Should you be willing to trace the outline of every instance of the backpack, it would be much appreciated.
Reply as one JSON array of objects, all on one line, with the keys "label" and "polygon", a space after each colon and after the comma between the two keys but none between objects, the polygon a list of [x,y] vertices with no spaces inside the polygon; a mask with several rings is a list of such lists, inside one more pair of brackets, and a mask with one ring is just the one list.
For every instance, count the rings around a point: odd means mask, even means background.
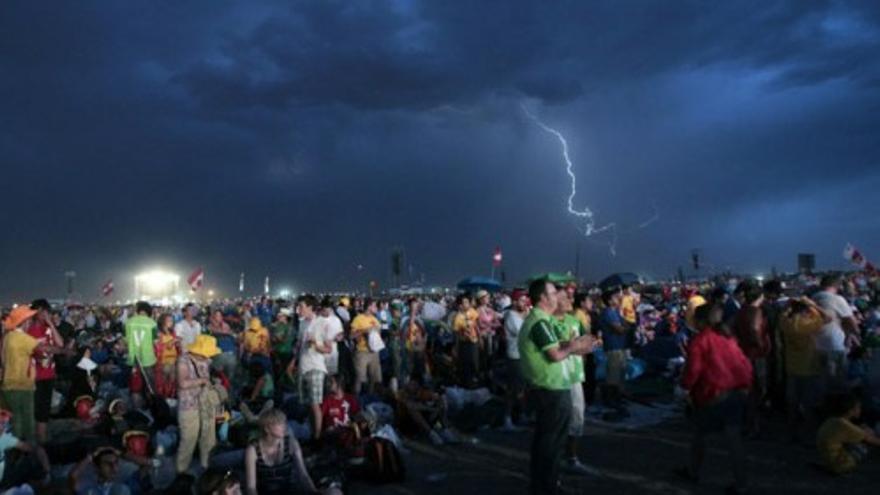
[{"label": "backpack", "polygon": [[376,483],[384,483],[399,482],[405,480],[405,467],[399,451],[392,442],[384,438],[374,437],[368,440],[365,447],[365,451],[366,461],[364,465],[365,469],[365,478]]}]

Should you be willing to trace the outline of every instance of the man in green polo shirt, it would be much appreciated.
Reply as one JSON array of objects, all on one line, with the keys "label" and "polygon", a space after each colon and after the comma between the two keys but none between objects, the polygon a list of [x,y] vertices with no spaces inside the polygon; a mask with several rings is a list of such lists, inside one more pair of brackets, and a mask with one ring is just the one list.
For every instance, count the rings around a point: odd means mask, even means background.
[{"label": "man in green polo shirt", "polygon": [[553,315],[557,307],[556,287],[544,279],[533,281],[529,287],[529,296],[535,306],[524,322],[518,338],[518,345],[523,376],[530,387],[529,395],[536,411],[537,419],[531,448],[530,465],[530,494],[556,494],[559,490],[559,467],[569,430],[572,414],[571,389],[574,371],[569,357],[573,355],[584,355],[593,351],[593,341],[591,336],[582,336],[566,341],[560,341],[554,328]]},{"label": "man in green polo shirt", "polygon": [[[577,450],[579,441],[584,432],[585,404],[583,385],[585,381],[584,362],[583,356],[574,354],[569,356],[569,375],[571,384],[572,418],[569,429],[569,436],[567,450],[567,458],[564,464],[564,470],[576,474],[589,474],[589,468],[579,461]],[[557,287],[557,306],[554,325],[557,337],[561,341],[569,341],[588,333],[573,312],[573,301],[568,292]]]}]

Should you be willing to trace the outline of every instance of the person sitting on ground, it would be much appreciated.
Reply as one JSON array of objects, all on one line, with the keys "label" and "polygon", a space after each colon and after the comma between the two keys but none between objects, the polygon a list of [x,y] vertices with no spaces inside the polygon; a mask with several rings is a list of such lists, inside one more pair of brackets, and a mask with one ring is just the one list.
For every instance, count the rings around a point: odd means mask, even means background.
[{"label": "person sitting on ground", "polygon": [[241,394],[242,403],[241,408],[243,414],[251,422],[252,411],[257,411],[257,415],[264,408],[272,408],[274,404],[272,399],[275,393],[274,380],[271,371],[266,369],[264,363],[258,361],[250,362],[249,369],[250,378],[249,384],[242,389]]},{"label": "person sitting on ground", "polygon": [[832,416],[823,423],[817,434],[817,447],[824,467],[833,473],[839,475],[854,471],[860,462],[864,460],[867,454],[867,446],[880,446],[880,439],[871,428],[859,426],[855,422],[861,415],[861,404],[857,396],[851,393],[834,394],[830,400]]},{"label": "person sitting on ground", "polygon": [[197,491],[198,495],[241,495],[242,493],[240,481],[236,473],[230,470],[226,471],[218,470],[214,468],[210,468],[200,478],[197,485]]},{"label": "person sitting on ground", "polygon": [[[280,410],[271,409],[262,413],[259,418],[260,436],[248,446],[245,453],[246,493],[250,495],[279,495],[293,493],[320,493],[308,473],[306,469],[300,445],[289,429],[286,416]],[[326,495],[342,493],[338,490],[329,489],[322,492]]]},{"label": "person sitting on ground", "polygon": [[402,416],[413,422],[423,434],[427,434],[433,444],[440,445],[447,443],[460,443],[460,439],[449,427],[450,423],[447,416],[447,405],[445,397],[419,384],[414,380],[410,380],[401,390],[398,396],[398,406]]},{"label": "person sitting on ground", "polygon": [[329,393],[325,396],[321,406],[322,418],[322,430],[316,437],[322,436],[326,434],[332,434],[336,430],[350,426],[354,417],[360,412],[360,406],[356,397],[350,394],[346,394],[344,388],[343,381],[341,377],[334,375],[328,378]]},{"label": "person sitting on ground", "polygon": [[[35,444],[21,441],[9,430],[8,426],[12,417],[12,412],[5,410],[0,410],[0,448],[0,492],[11,488],[20,486],[26,483],[38,481],[47,481],[50,473],[50,466],[48,458],[42,448]],[[11,450],[16,450],[26,455],[18,457],[15,463],[11,462],[7,466],[6,453]]]},{"label": "person sitting on ground", "polygon": [[262,324],[259,318],[255,317],[250,320],[249,328],[243,333],[243,350],[246,356],[245,363],[260,362],[269,370],[272,365],[270,355],[270,337],[269,332]]},{"label": "person sitting on ground", "polygon": [[111,447],[102,447],[79,462],[71,471],[68,477],[70,489],[77,495],[128,495],[132,492],[120,475],[119,466],[121,456],[118,450]]}]

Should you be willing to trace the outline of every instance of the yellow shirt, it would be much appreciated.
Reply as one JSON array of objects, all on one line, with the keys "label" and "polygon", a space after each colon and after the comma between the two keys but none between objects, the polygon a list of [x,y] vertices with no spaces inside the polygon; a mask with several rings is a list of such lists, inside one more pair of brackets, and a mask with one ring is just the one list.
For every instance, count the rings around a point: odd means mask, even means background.
[{"label": "yellow shirt", "polygon": [[4,339],[3,348],[3,360],[4,364],[2,390],[25,391],[35,390],[35,371],[32,359],[32,353],[38,345],[38,341],[20,329],[16,329],[7,333]]},{"label": "yellow shirt", "polygon": [[685,319],[688,327],[692,330],[700,330],[696,328],[696,323],[694,319],[695,312],[698,307],[706,304],[706,300],[702,296],[698,295],[694,295],[688,300],[685,315]]},{"label": "yellow shirt", "polygon": [[380,324],[378,320],[374,315],[367,313],[363,313],[355,317],[351,324],[351,331],[352,335],[356,340],[356,350],[359,352],[370,352],[367,338],[368,334],[371,330],[380,328]]},{"label": "yellow shirt", "polygon": [[163,333],[165,332],[159,334],[158,344],[159,356],[158,356],[160,364],[165,365],[172,365],[176,363],[178,355],[178,351],[176,341],[176,336],[172,333]]},{"label": "yellow shirt", "polygon": [[853,470],[856,466],[856,461],[843,446],[847,444],[857,444],[863,442],[865,438],[865,432],[860,428],[844,418],[832,417],[824,422],[817,432],[817,446],[822,460],[826,467],[835,473],[842,474]]},{"label": "yellow shirt", "polygon": [[635,324],[637,320],[636,316],[635,305],[635,299],[632,295],[626,294],[621,298],[620,311],[622,318],[629,323]]},{"label": "yellow shirt", "polygon": [[471,308],[464,313],[460,312],[456,313],[453,323],[453,330],[458,333],[460,338],[464,339],[469,342],[476,343],[479,341],[477,330],[477,322],[479,315],[475,309]]},{"label": "yellow shirt", "polygon": [[591,318],[589,314],[582,309],[576,309],[574,313],[575,318],[579,321],[587,333],[589,333],[591,329]]},{"label": "yellow shirt", "polygon": [[244,348],[248,353],[255,354],[269,355],[269,331],[265,328],[255,329],[249,329],[244,332]]},{"label": "yellow shirt", "polygon": [[789,376],[816,376],[819,371],[816,360],[815,336],[822,328],[824,323],[820,314],[815,310],[811,310],[811,314],[797,314],[782,318],[780,324],[782,330],[784,341],[786,371]]}]

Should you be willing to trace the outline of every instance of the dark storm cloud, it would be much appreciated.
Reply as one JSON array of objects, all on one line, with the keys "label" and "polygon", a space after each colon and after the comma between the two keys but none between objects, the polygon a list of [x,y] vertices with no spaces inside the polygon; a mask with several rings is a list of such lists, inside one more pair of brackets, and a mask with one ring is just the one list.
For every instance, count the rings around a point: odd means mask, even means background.
[{"label": "dark storm cloud", "polygon": [[[875,2],[523,2],[499,1],[399,2],[65,3],[6,2],[0,20],[0,89],[3,93],[0,139],[6,182],[23,185],[8,189],[0,218],[16,241],[0,243],[2,258],[19,261],[0,266],[0,298],[57,290],[60,272],[77,267],[87,288],[157,261],[185,270],[202,263],[218,287],[233,287],[239,271],[272,276],[274,281],[318,288],[362,286],[370,277],[387,281],[388,249],[405,244],[416,275],[424,271],[429,282],[448,283],[463,275],[485,271],[487,254],[497,243],[504,246],[511,278],[571,266],[578,225],[563,212],[568,185],[556,140],[523,118],[522,102],[567,136],[580,180],[576,206],[590,205],[601,222],[619,222],[619,257],[609,258],[606,237],[582,240],[587,275],[594,278],[614,269],[643,269],[666,277],[693,247],[705,246],[707,255],[741,270],[789,266],[795,250],[816,250],[832,266],[847,239],[880,253],[875,227],[849,217],[876,215],[878,144],[880,10]],[[656,205],[661,220],[639,230]],[[531,231],[541,242],[522,237],[522,231]]]}]

